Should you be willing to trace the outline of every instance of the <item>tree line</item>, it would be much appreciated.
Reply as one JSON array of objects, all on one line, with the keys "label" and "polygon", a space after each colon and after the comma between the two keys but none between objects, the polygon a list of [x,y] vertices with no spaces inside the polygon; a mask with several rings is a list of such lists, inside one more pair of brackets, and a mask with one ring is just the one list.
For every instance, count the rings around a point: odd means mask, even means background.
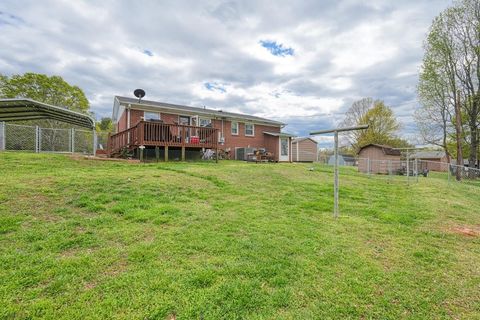
[{"label": "tree line", "polygon": [[480,95],[480,2],[476,0],[461,0],[453,4],[434,19],[424,45],[425,52],[419,77],[418,94],[421,106],[416,112],[415,116],[421,136],[425,142],[444,148],[448,158],[456,158],[459,165],[463,165],[463,158],[467,157],[470,168],[478,165],[479,153]]}]

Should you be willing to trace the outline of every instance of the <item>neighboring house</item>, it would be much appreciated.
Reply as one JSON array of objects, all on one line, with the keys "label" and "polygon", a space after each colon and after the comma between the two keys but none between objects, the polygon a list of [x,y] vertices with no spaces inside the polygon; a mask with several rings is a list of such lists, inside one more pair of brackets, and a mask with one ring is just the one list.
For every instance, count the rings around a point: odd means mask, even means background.
[{"label": "neighboring house", "polygon": [[159,147],[167,156],[169,149],[181,150],[183,160],[187,151],[198,151],[204,149],[219,149],[225,151],[231,159],[235,159],[236,149],[241,148],[261,148],[273,153],[276,161],[292,161],[291,144],[291,135],[280,131],[286,124],[274,120],[248,115],[204,108],[186,106],[124,97],[116,96],[114,102],[112,118],[117,132],[111,138],[110,149],[113,154],[126,146],[133,151],[143,145],[147,150]]},{"label": "neighboring house", "polygon": [[292,158],[294,162],[313,162],[317,160],[317,152],[318,150],[316,141],[307,137],[302,138],[296,138],[292,140]]},{"label": "neighboring house", "polygon": [[[339,165],[342,166],[354,166],[356,163],[356,158],[350,155],[340,154],[338,155],[339,161]],[[330,165],[334,165],[335,163],[335,159],[334,155],[332,155],[329,157],[328,164]]]},{"label": "neighboring house", "polygon": [[417,151],[409,157],[413,160],[415,159],[419,160],[419,170],[423,170],[427,169],[430,171],[448,171],[448,162],[447,157],[445,151]]},{"label": "neighboring house", "polygon": [[358,154],[358,170],[361,172],[368,173],[366,172],[385,174],[392,173],[402,168],[401,159],[401,152],[398,150],[396,150],[389,146],[376,144],[369,144],[361,148]]}]

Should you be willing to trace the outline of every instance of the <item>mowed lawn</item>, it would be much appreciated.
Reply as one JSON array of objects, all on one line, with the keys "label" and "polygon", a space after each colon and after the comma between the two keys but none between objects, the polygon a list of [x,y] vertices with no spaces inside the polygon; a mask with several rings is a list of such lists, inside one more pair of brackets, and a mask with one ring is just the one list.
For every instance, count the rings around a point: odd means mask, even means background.
[{"label": "mowed lawn", "polygon": [[308,164],[258,164],[229,161],[214,163],[165,163],[137,164],[76,159],[61,155],[9,153],[0,153],[0,318],[95,319],[439,319],[480,319],[480,236],[480,187],[463,184],[449,183],[444,179],[420,178],[419,183],[408,186],[403,182],[367,177],[350,168],[341,170],[341,218],[333,220],[333,176],[331,167]]}]

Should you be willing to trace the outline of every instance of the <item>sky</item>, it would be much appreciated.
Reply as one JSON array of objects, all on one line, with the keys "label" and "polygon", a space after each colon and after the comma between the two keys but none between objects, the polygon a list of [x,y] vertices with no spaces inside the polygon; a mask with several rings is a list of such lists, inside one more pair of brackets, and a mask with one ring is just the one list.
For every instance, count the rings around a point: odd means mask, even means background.
[{"label": "sky", "polygon": [[[416,87],[423,54],[423,43],[433,18],[451,4],[451,0],[389,0],[237,1],[105,1],[1,0],[0,5],[0,73],[8,75],[33,72],[62,76],[66,81],[83,89],[97,118],[111,115],[114,95],[133,96],[133,89],[141,88],[146,91],[145,99],[256,115],[288,123],[284,131],[304,137],[312,130],[327,129],[338,125],[353,102],[364,97],[382,99],[391,107],[403,126],[399,135],[415,143],[416,129],[412,115],[417,106]],[[330,137],[318,138],[324,143],[329,143]]]}]

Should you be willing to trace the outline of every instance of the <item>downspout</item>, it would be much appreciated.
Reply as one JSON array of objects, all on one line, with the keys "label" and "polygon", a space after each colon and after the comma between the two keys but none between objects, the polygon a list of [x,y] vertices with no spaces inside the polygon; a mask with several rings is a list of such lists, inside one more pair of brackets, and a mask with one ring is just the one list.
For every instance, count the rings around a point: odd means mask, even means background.
[{"label": "downspout", "polygon": [[127,128],[128,130],[131,126],[130,120],[131,122],[130,111],[131,106],[132,105],[128,104],[127,109]]}]

